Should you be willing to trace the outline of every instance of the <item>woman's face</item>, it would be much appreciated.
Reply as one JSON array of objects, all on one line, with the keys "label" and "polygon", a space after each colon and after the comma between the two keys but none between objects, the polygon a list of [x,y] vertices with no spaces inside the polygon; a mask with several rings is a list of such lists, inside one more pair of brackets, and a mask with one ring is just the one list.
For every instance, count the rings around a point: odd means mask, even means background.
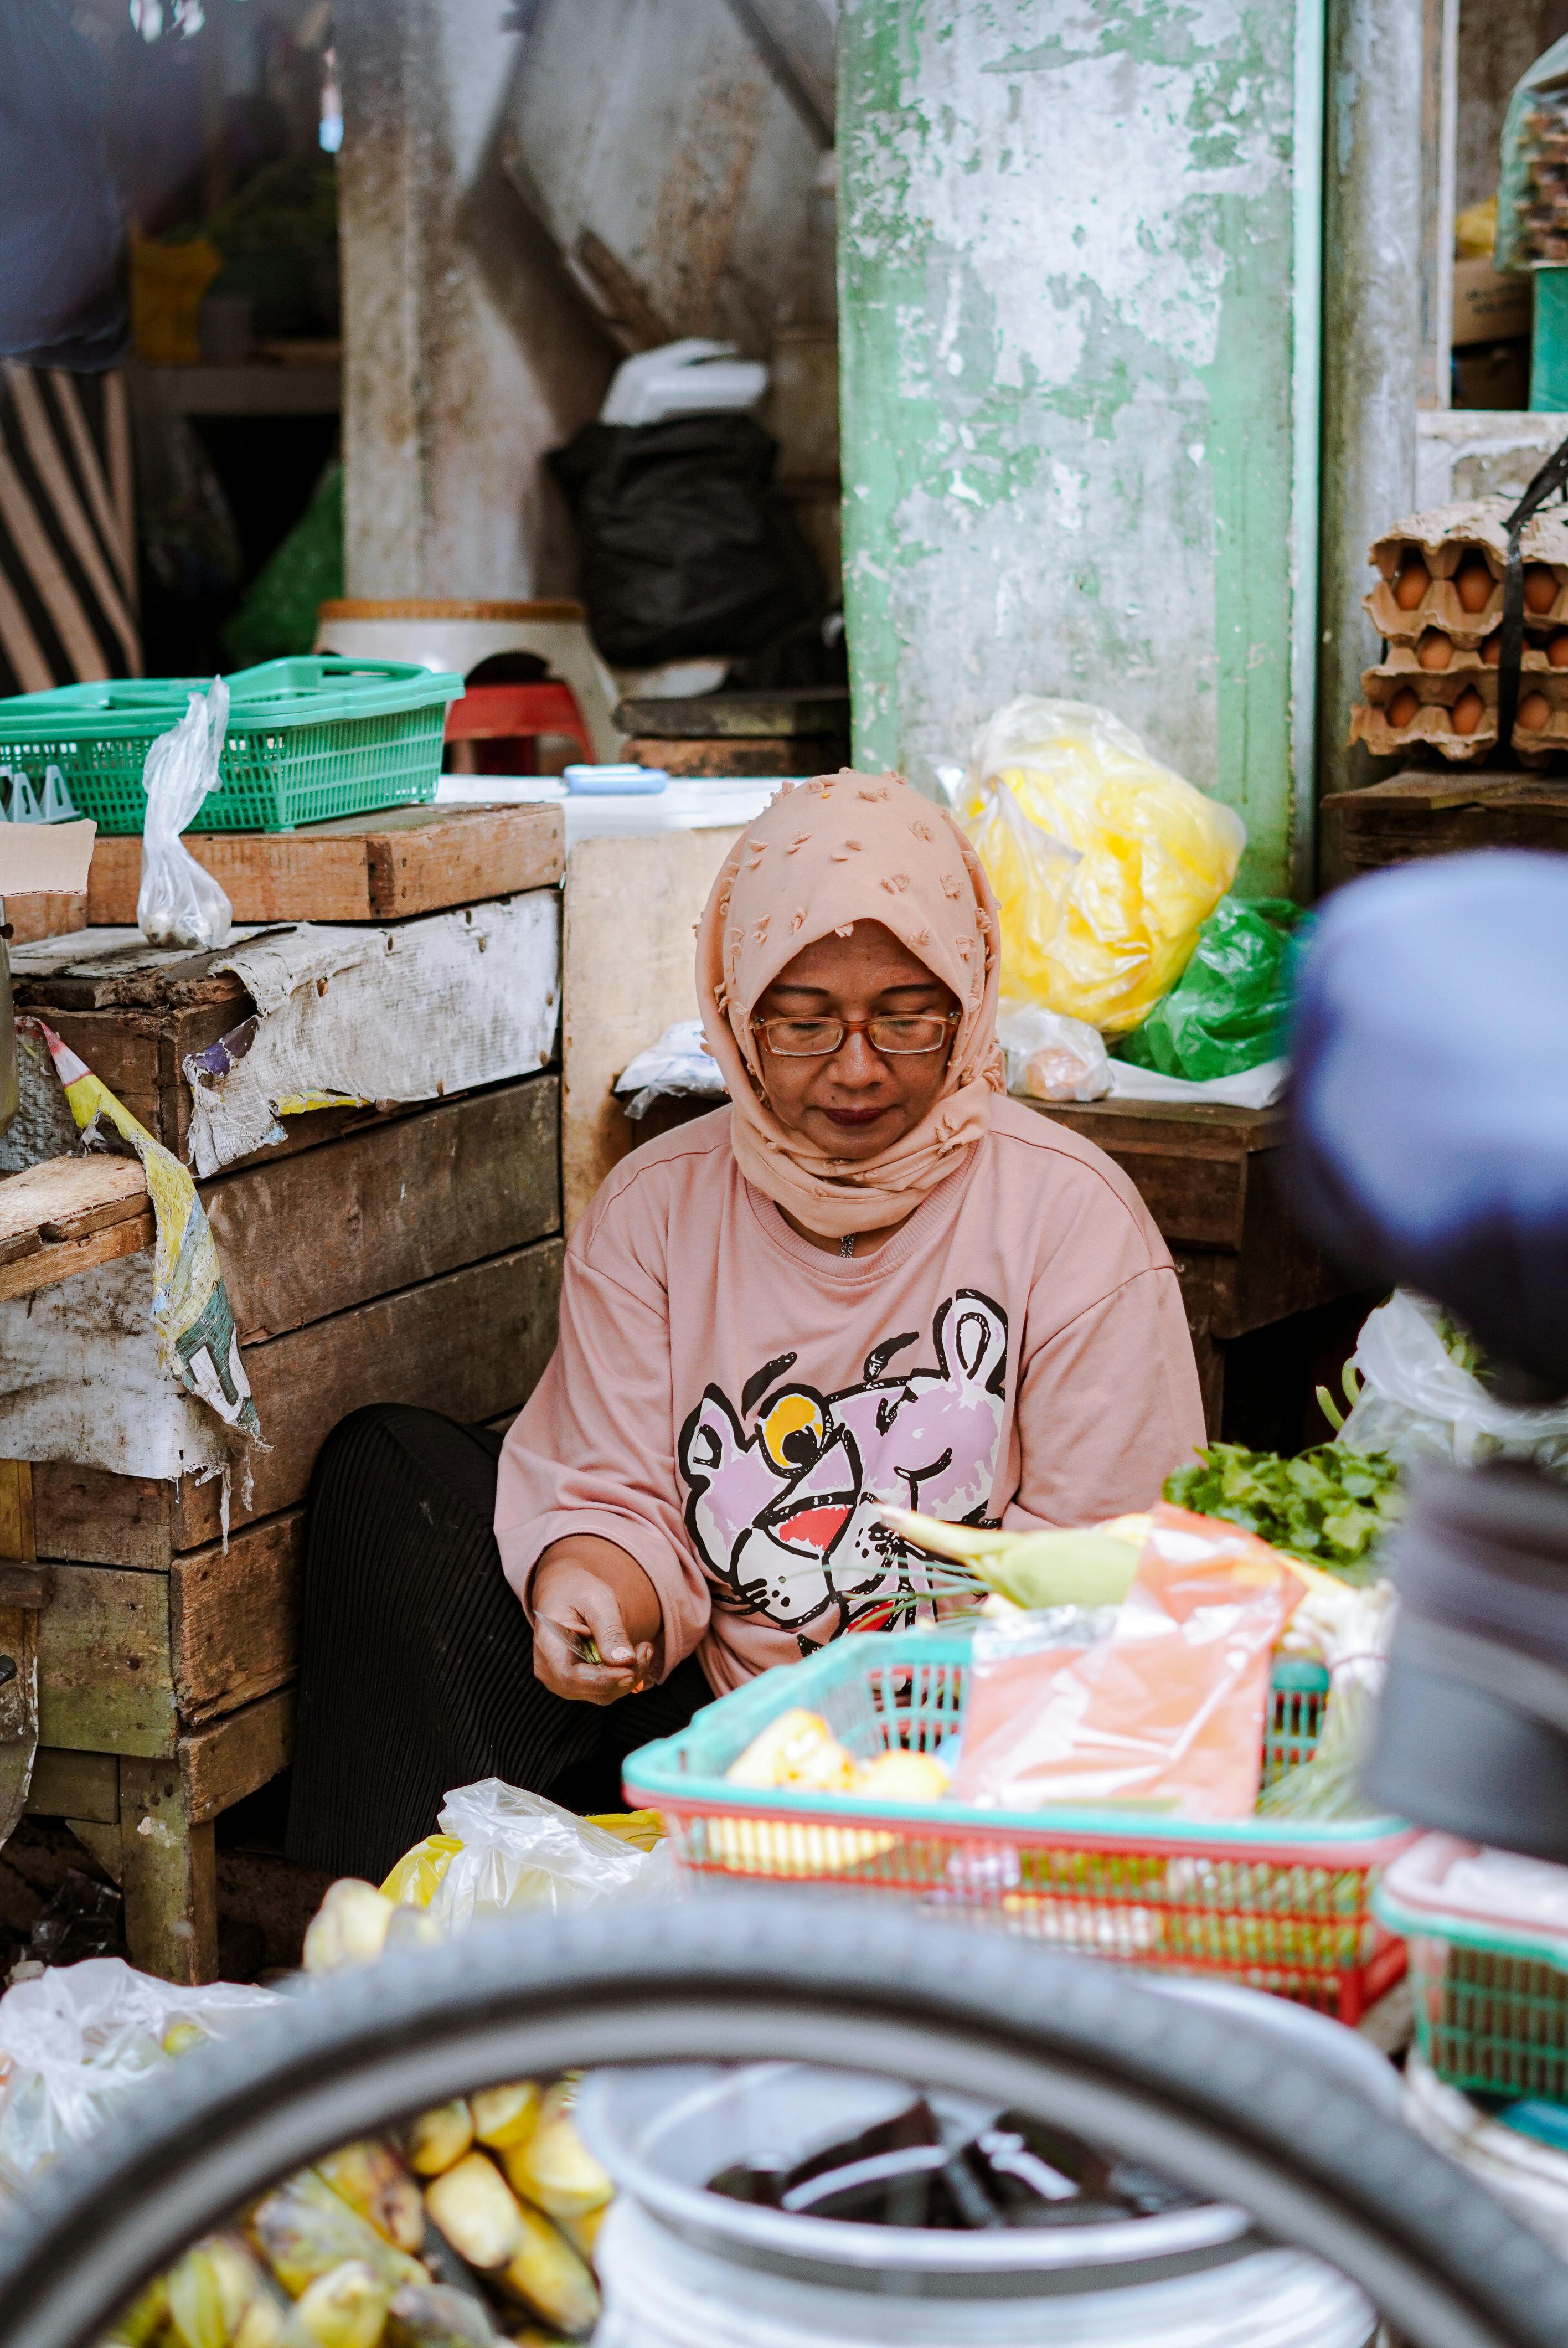
[{"label": "woman's face", "polygon": [[[771,1050],[764,1034],[754,1037],[769,1106],[784,1126],[804,1134],[835,1158],[851,1160],[869,1159],[896,1142],[920,1122],[941,1089],[958,1024],[955,1016],[937,1049],[915,1054],[877,1052],[865,1032],[848,1032],[835,1052],[810,1057],[785,1056]],[[809,944],[788,963],[753,1008],[753,1020],[856,1022],[957,1014],[959,1005],[949,989],[878,922],[860,921],[847,936],[832,935]]]}]

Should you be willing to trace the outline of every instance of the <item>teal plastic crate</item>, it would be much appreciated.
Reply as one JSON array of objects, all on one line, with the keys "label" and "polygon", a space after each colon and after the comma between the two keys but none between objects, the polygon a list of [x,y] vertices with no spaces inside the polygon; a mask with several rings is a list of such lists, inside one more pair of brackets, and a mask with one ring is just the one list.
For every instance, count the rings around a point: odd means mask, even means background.
[{"label": "teal plastic crate", "polygon": [[[190,829],[200,831],[288,830],[300,825],[433,799],[440,769],[446,709],[464,691],[462,678],[405,663],[307,654],[274,661],[231,675],[229,722],[217,788],[208,795]],[[141,775],[150,744],[185,714],[190,692],[205,690],[210,679],[110,680],[0,701],[0,768],[60,768],[75,805],[107,833],[140,833],[146,810]]]},{"label": "teal plastic crate", "polygon": [[1430,1835],[1403,1856],[1377,1891],[1377,1911],[1387,1926],[1406,1938],[1409,1950],[1416,2046],[1439,2080],[1469,2094],[1568,2102],[1568,1933],[1523,1927],[1466,1913],[1445,1900],[1441,1878],[1450,1859],[1469,1847],[1446,1835]]},{"label": "teal plastic crate", "polygon": [[[1222,1978],[1290,1996],[1353,2024],[1404,1972],[1404,1945],[1373,1917],[1370,1895],[1385,1864],[1414,1838],[1401,1820],[1378,1818],[1302,1827],[1268,1817],[1202,1824],[1123,1809],[1051,1806],[1013,1813],[947,1800],[923,1805],[731,1787],[724,1773],[780,1713],[797,1705],[819,1714],[857,1761],[890,1749],[932,1752],[963,1725],[972,1634],[960,1631],[848,1634],[799,1664],[774,1669],[702,1710],[682,1733],[636,1751],[624,1765],[628,1802],[661,1812],[678,1868],[696,1889],[722,1879],[829,1881],[915,1899],[933,1911],[997,1924],[1056,1946],[1145,1966]],[[1310,1752],[1322,1706],[1322,1676],[1285,1665],[1275,1692],[1265,1759],[1270,1777]]]}]

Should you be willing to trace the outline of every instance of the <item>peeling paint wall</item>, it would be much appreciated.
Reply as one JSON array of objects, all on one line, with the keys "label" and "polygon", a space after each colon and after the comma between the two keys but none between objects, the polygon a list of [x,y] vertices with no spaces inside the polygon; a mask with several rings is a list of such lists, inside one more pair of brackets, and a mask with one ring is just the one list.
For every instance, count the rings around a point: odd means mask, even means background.
[{"label": "peeling paint wall", "polygon": [[1296,0],[845,0],[840,17],[841,327],[844,369],[846,586],[859,763],[899,765],[929,788],[938,766],[964,759],[976,727],[997,705],[1024,690],[1092,699],[1114,708],[1177,767],[1239,808],[1250,830],[1245,885],[1282,889],[1304,852],[1294,793],[1293,678],[1309,677],[1315,570],[1317,97],[1322,49],[1298,40]]}]

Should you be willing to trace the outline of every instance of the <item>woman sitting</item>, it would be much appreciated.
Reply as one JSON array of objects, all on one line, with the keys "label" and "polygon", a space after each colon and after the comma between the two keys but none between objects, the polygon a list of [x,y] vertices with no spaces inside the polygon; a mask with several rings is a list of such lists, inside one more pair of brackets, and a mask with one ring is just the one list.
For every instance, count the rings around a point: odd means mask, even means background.
[{"label": "woman sitting", "polygon": [[682,1725],[708,1697],[851,1631],[907,1622],[922,1611],[922,1562],[881,1520],[883,1503],[1006,1527],[1076,1526],[1146,1506],[1204,1433],[1194,1361],[1171,1259],[1129,1180],[1093,1146],[1004,1096],[995,1028],[999,939],[986,877],[954,823],[900,778],[844,772],[784,791],[741,839],[716,880],[698,932],[697,998],[732,1103],[632,1153],[610,1177],[569,1242],[556,1355],[504,1441],[404,1406],[357,1412],[327,1442],[313,1494],[290,1852],[307,1863],[376,1875],[432,1826],[444,1789],[493,1774],[581,1808],[616,1807],[624,1755]]}]

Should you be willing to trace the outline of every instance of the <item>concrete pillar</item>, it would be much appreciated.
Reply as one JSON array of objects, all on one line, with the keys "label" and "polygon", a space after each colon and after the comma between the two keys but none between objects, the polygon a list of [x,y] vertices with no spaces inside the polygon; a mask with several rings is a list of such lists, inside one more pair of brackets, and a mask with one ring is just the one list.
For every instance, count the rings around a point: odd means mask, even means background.
[{"label": "concrete pillar", "polygon": [[1319,678],[1320,773],[1324,791],[1356,788],[1389,769],[1347,741],[1362,670],[1379,658],[1380,641],[1361,603],[1372,580],[1367,559],[1370,540],[1416,507],[1417,409],[1422,386],[1422,263],[1427,211],[1437,181],[1422,143],[1423,100],[1434,40],[1442,37],[1442,11],[1411,0],[1330,0],[1326,145],[1322,497]]},{"label": "concrete pillar", "polygon": [[345,354],[344,417],[346,586],[350,596],[522,597],[569,592],[576,567],[566,512],[538,460],[595,413],[617,354],[566,282],[553,252],[499,167],[500,131],[521,41],[502,7],[461,0],[337,0],[333,19],[344,94],[344,138],[341,159]]},{"label": "concrete pillar", "polygon": [[1237,807],[1250,830],[1243,886],[1280,891],[1301,874],[1307,850],[1315,589],[1321,29],[1318,0],[1107,0],[1091,9],[1042,8],[1033,0],[844,0],[840,16],[841,335],[844,370],[845,570],[859,764],[898,764],[927,784],[939,765],[962,762],[977,726],[997,705],[1024,691],[1087,699],[1114,709],[1188,778]]}]

